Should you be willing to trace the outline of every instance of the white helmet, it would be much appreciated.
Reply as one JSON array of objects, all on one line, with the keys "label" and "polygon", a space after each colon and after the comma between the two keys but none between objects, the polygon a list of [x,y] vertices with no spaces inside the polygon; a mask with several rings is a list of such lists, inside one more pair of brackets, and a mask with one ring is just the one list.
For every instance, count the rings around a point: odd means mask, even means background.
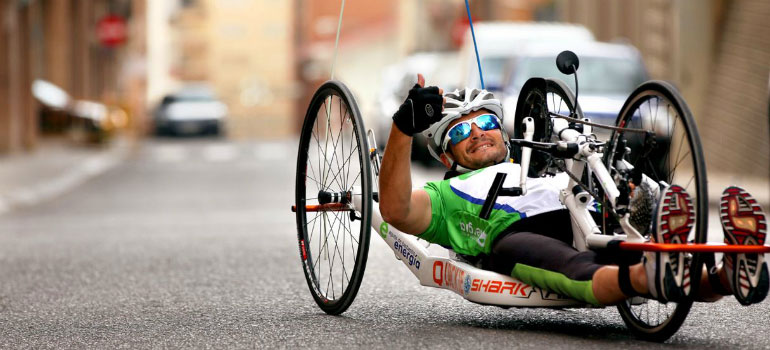
[{"label": "white helmet", "polygon": [[508,136],[503,126],[503,110],[501,102],[489,91],[480,89],[466,87],[465,89],[452,91],[445,94],[446,102],[444,103],[443,118],[438,122],[431,125],[423,134],[427,139],[427,144],[430,154],[437,160],[441,161],[440,156],[445,151],[442,147],[442,142],[447,129],[451,122],[473,112],[483,109],[488,110],[499,117],[501,130],[506,147],[508,146]]}]

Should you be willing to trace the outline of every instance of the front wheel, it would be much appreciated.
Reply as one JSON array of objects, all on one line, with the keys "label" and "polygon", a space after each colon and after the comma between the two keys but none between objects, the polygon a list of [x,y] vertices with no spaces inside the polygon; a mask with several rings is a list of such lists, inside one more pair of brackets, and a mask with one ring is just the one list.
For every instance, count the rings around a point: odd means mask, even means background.
[{"label": "front wheel", "polygon": [[[639,86],[627,99],[618,117],[616,125],[626,130],[613,131],[604,160],[608,169],[617,169],[630,166],[658,183],[662,181],[669,185],[675,184],[683,187],[691,196],[695,205],[695,225],[688,240],[697,243],[705,243],[707,239],[707,196],[705,164],[699,136],[690,110],[676,89],[670,84],[660,81],[649,81]],[[621,303],[618,308],[625,323],[638,338],[654,341],[664,341],[674,334],[684,321],[692,305],[692,298],[682,302],[662,304],[657,301],[640,298],[634,298]],[[690,261],[689,281],[694,281],[689,287],[688,295],[692,297],[697,291],[702,269],[707,254],[693,254]],[[626,129],[637,129],[636,133]]]},{"label": "front wheel", "polygon": [[[296,193],[296,216],[300,255],[306,280],[314,300],[324,312],[335,315],[344,312],[353,302],[362,281],[369,249],[372,192],[369,151],[360,112],[349,90],[341,82],[329,81],[316,90],[306,114],[300,138],[297,162]],[[355,207],[353,202],[360,202],[361,206]]]},{"label": "front wheel", "polygon": [[[552,142],[552,118],[560,116],[582,118],[583,114],[578,105],[576,110],[576,103],[574,95],[567,85],[558,79],[542,78],[529,78],[520,91],[514,116],[514,126],[512,133],[513,139],[524,139],[524,134],[522,124],[525,118],[532,117],[535,125],[533,141],[540,142]],[[547,153],[533,149],[530,160],[528,172],[528,177],[539,177],[553,168],[555,160]],[[522,147],[515,145],[511,147],[513,159],[517,162],[521,162]]]}]

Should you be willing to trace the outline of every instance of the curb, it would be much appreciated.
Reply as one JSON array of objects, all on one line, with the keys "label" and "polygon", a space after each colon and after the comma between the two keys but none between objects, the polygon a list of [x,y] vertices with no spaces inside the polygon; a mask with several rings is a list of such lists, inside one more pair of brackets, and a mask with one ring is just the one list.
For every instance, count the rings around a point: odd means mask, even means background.
[{"label": "curb", "polygon": [[128,156],[131,148],[128,141],[116,141],[115,145],[103,153],[91,156],[71,166],[56,176],[32,185],[15,189],[6,194],[0,194],[0,216],[16,209],[30,207],[55,198],[122,163]]}]

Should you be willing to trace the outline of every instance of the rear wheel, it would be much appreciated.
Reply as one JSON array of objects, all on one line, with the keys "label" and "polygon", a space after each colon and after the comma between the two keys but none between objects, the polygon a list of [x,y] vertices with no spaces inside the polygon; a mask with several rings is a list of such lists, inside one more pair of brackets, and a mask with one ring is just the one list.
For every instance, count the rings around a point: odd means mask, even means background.
[{"label": "rear wheel", "polygon": [[[707,197],[705,165],[700,140],[693,117],[687,105],[673,86],[661,81],[649,81],[638,87],[626,101],[617,119],[617,126],[624,128],[642,129],[648,132],[613,131],[605,156],[605,163],[608,169],[621,169],[619,162],[630,165],[656,182],[663,181],[670,185],[675,184],[681,186],[690,194],[695,204],[696,223],[688,240],[704,244],[707,239]],[[664,341],[674,334],[684,321],[692,305],[691,299],[683,302],[663,304],[657,301],[640,298],[634,298],[621,303],[618,307],[622,318],[629,328],[637,337],[652,341]],[[703,263],[708,254],[692,254],[690,281],[700,281]],[[693,296],[697,291],[698,283],[691,283],[689,295]]]},{"label": "rear wheel", "polygon": [[[296,192],[296,215],[300,255],[306,279],[313,298],[321,309],[329,314],[340,314],[348,308],[356,296],[364,274],[369,245],[372,195],[370,165],[364,126],[356,103],[348,89],[339,81],[327,81],[316,91],[308,108],[301,133],[297,163]],[[355,208],[353,203],[360,200],[361,205]]]}]

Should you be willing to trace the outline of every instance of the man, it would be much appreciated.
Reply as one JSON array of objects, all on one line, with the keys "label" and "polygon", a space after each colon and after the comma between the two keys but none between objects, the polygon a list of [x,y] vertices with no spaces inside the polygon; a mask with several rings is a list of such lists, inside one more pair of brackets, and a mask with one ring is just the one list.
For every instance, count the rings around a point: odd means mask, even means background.
[{"label": "man", "polygon": [[[470,258],[479,258],[482,267],[511,276],[530,284],[594,305],[612,305],[637,294],[665,301],[681,300],[690,281],[675,278],[679,254],[645,252],[643,262],[622,269],[594,251],[579,252],[572,247],[572,234],[569,214],[559,201],[558,192],[568,181],[565,174],[528,180],[528,190],[526,196],[498,198],[489,218],[485,221],[477,215],[496,172],[507,172],[507,183],[517,183],[521,168],[511,161],[506,133],[502,125],[503,112],[500,102],[488,91],[468,88],[443,95],[438,87],[424,87],[424,78],[418,74],[418,81],[393,117],[394,122],[384,154],[380,175],[380,210],[384,220],[404,232],[444,246]],[[703,274],[698,301],[714,301],[732,293],[745,305],[762,301],[768,292],[768,271],[763,255],[725,254],[725,262],[718,272],[718,283],[709,283],[708,273]],[[760,207],[745,191],[731,187],[722,198],[729,209],[724,216],[725,240],[728,244],[765,244],[766,221]],[[663,236],[655,229],[655,240],[659,242],[686,241],[693,220],[680,221],[682,217],[692,217],[692,200],[681,187],[672,186],[661,191],[660,202],[668,205],[657,205],[656,226],[680,227]],[[410,166],[411,136],[419,131],[428,136],[431,154],[449,169],[446,180],[428,183],[423,189],[412,190]]]}]

